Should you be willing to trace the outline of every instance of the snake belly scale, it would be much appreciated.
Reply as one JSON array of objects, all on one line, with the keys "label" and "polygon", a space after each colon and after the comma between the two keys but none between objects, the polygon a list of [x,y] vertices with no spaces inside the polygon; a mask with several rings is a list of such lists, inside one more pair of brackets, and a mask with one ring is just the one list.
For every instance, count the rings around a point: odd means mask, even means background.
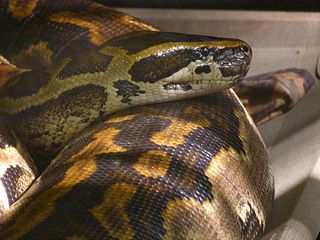
[{"label": "snake belly scale", "polygon": [[[1,148],[7,151],[11,147],[18,146],[19,153],[29,160],[29,153],[41,175],[29,188],[0,218],[0,239],[254,239],[263,231],[273,198],[273,182],[266,149],[253,123],[231,88],[247,73],[251,57],[251,48],[242,40],[163,32],[132,17],[91,1],[75,0],[66,2],[43,0],[1,0],[0,17],[0,52],[4,63],[22,70],[7,81],[0,94],[0,113],[12,128],[15,144],[7,143]],[[10,167],[3,167],[3,173]]]}]

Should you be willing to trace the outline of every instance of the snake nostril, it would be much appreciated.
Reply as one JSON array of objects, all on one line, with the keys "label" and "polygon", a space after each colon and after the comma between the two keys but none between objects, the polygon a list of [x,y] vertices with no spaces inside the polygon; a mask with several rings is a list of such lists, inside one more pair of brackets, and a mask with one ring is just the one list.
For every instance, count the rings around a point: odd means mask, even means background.
[{"label": "snake nostril", "polygon": [[242,46],[241,47],[242,52],[248,55],[250,52],[250,50],[248,46],[244,45]]}]

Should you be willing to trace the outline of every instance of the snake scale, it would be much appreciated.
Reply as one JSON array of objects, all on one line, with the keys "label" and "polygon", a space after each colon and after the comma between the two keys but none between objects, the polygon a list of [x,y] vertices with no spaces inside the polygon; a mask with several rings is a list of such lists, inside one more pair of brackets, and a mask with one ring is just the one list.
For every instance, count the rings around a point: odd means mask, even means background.
[{"label": "snake scale", "polygon": [[[1,195],[8,195],[1,202],[0,239],[63,239],[74,240],[99,239],[256,239],[264,229],[273,199],[273,179],[265,146],[252,120],[231,88],[247,73],[251,58],[251,48],[242,40],[163,32],[130,16],[94,2],[83,0],[58,1],[44,0],[0,0],[0,69],[7,69],[11,76],[2,78],[0,97]],[[26,168],[34,162],[35,167]]]}]

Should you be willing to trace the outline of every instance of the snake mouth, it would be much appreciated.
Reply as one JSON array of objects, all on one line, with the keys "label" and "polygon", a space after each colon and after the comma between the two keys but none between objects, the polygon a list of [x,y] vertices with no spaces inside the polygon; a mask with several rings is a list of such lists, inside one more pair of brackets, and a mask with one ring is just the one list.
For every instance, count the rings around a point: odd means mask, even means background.
[{"label": "snake mouth", "polygon": [[182,91],[188,91],[192,89],[192,85],[191,84],[186,82],[187,83],[168,83],[163,85],[163,86],[165,90]]},{"label": "snake mouth", "polygon": [[206,92],[207,90],[211,92],[214,92],[222,90],[227,88],[231,88],[233,86],[239,81],[240,77],[241,76],[237,76],[230,79],[222,80],[213,79],[209,80],[195,80],[180,82],[174,82],[168,83],[163,85],[163,88],[168,91],[183,91],[183,92],[200,90]]}]

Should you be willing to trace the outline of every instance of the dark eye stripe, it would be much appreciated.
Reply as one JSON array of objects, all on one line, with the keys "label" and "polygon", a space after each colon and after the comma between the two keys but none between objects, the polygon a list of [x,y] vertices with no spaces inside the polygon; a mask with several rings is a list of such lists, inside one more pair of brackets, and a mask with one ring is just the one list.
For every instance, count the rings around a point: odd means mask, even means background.
[{"label": "dark eye stripe", "polygon": [[199,53],[189,49],[183,49],[185,50],[180,50],[170,53],[166,56],[151,56],[140,61],[134,64],[129,71],[129,73],[132,77],[132,80],[138,82],[146,82],[153,83],[159,80],[170,76],[181,69],[186,66],[193,61],[199,58]]}]

